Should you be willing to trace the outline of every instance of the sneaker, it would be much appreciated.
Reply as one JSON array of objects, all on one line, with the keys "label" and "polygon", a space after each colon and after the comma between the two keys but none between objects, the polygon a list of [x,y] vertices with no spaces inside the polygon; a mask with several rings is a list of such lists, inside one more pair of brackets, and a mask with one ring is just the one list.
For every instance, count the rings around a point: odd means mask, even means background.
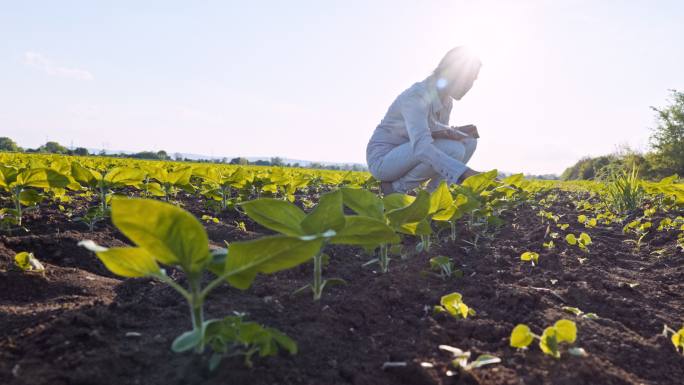
[{"label": "sneaker", "polygon": [[380,189],[383,195],[387,195],[391,194],[395,192],[392,185],[392,182],[381,182],[380,187]]}]

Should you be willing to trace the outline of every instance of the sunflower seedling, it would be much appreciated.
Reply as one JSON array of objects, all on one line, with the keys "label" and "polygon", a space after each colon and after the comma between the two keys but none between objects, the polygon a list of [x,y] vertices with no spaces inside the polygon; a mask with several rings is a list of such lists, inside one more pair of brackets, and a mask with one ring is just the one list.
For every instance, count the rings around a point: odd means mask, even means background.
[{"label": "sunflower seedling", "polygon": [[440,305],[434,307],[434,314],[447,313],[455,318],[465,319],[469,316],[475,316],[476,314],[475,310],[467,306],[462,300],[462,294],[455,292],[441,297],[440,301]]},{"label": "sunflower seedling", "polygon": [[436,272],[438,276],[444,280],[451,278],[452,276],[459,277],[463,276],[462,270],[454,269],[454,264],[451,259],[447,256],[438,256],[430,259],[430,267],[431,271]]},{"label": "sunflower seedling", "polygon": [[[81,241],[80,245],[94,252],[110,271],[124,277],[152,277],[166,283],[178,292],[188,303],[193,329],[182,334],[173,341],[172,350],[178,352],[193,350],[200,355],[208,345],[215,348],[215,353],[225,355],[228,350],[225,346],[232,346],[236,343],[257,344],[261,355],[272,354],[278,344],[293,352],[291,345],[285,338],[270,332],[262,339],[257,340],[246,331],[244,335],[240,326],[237,333],[234,319],[204,320],[204,303],[208,295],[217,287],[226,281],[231,285],[242,290],[249,288],[258,273],[272,273],[294,267],[309,260],[318,250],[320,245],[308,243],[297,238],[270,237],[249,241],[232,243],[229,250],[225,249],[209,250],[207,233],[201,223],[190,213],[171,204],[147,199],[127,199],[114,197],[111,203],[112,223],[137,246],[130,247],[105,248],[92,241]],[[160,264],[172,266],[184,272],[188,283],[187,287],[181,286],[168,276]],[[202,287],[204,272],[212,272],[215,276],[206,286]],[[217,365],[215,357],[212,365]]]},{"label": "sunflower seedling", "polygon": [[[487,354],[483,354],[479,356],[474,360],[469,362],[471,355],[471,351],[464,351],[458,348],[447,345],[439,345],[439,349],[449,352],[453,355],[452,365],[460,371],[468,372],[474,369],[493,364],[500,363],[501,359],[495,356]],[[446,376],[454,376],[453,372],[448,371]]]},{"label": "sunflower seedling", "polygon": [[[573,344],[576,340],[577,334],[577,330],[575,322],[565,319],[561,319],[552,326],[546,328],[541,336],[534,334],[528,326],[524,324],[518,324],[513,330],[510,337],[510,346],[519,349],[527,348],[535,339],[539,340],[539,346],[543,353],[551,356],[557,359],[561,357],[560,344],[565,343]],[[569,354],[581,356],[586,355],[583,349],[578,348],[568,350]]]},{"label": "sunflower seedling", "polygon": [[593,313],[586,313],[581,310],[580,309],[575,307],[564,306],[563,305],[562,310],[568,313],[573,314],[579,317],[590,319],[597,319],[599,318],[597,314]]},{"label": "sunflower seedling", "polygon": [[398,237],[394,232],[385,222],[378,219],[364,216],[345,216],[343,212],[343,196],[340,190],[321,195],[317,206],[308,214],[304,213],[299,207],[285,200],[269,198],[263,198],[238,204],[251,219],[263,226],[282,234],[277,237],[303,243],[313,260],[313,282],[294,292],[298,293],[310,288],[313,293],[313,300],[319,301],[325,287],[332,284],[345,283],[340,279],[323,279],[322,273],[325,259],[324,248],[329,244],[343,244],[360,246],[366,248],[373,248],[379,244],[398,243]]},{"label": "sunflower seedling", "polygon": [[523,261],[530,261],[533,267],[538,264],[539,258],[539,254],[535,252],[528,251],[521,254],[520,259]]},{"label": "sunflower seedling", "polygon": [[578,238],[572,233],[566,235],[565,239],[567,244],[572,245],[576,245],[583,251],[588,253],[589,251],[588,246],[592,244],[591,237],[586,233],[582,232]]},{"label": "sunflower seedling", "polygon": [[682,355],[684,355],[684,326],[677,331],[670,328],[666,325],[665,325],[662,333],[666,338],[668,334],[672,334],[671,337],[671,341],[677,352],[681,352]]},{"label": "sunflower seedling", "polygon": [[45,275],[45,268],[43,264],[35,257],[33,253],[25,252],[21,252],[16,254],[14,258],[14,265],[24,272],[29,273],[37,273]]}]

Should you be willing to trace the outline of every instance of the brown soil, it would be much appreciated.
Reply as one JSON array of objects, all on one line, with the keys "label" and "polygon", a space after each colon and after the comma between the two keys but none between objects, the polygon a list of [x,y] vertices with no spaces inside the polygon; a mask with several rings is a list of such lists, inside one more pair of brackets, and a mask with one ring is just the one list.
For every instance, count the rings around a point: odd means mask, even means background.
[{"label": "brown soil", "polygon": [[[684,323],[684,254],[671,234],[650,235],[638,253],[618,226],[583,229],[565,197],[551,209],[571,225],[570,232],[587,231],[595,241],[588,256],[558,240],[556,249],[548,252],[540,247],[546,230],[532,207],[522,206],[506,215],[506,224],[492,240],[483,240],[475,251],[464,242],[434,244],[431,252],[392,261],[390,274],[378,274],[373,267],[360,267],[370,257],[350,247],[331,247],[326,276],[344,278],[349,284],[328,288],[319,304],[312,301],[309,294],[294,297],[289,294],[311,280],[311,264],[269,276],[262,276],[244,293],[225,285],[211,294],[206,311],[208,317],[219,317],[245,311],[250,319],[284,331],[298,342],[299,354],[255,359],[254,368],[245,367],[241,358],[226,359],[214,373],[207,370],[206,357],[172,353],[169,346],[176,335],[190,328],[189,312],[180,296],[164,284],[148,279],[120,280],[109,273],[94,255],[75,245],[81,239],[93,239],[106,246],[122,246],[126,241],[110,224],[102,224],[92,233],[49,204],[30,214],[25,224],[30,231],[0,237],[0,383],[37,385],[114,384],[485,384],[683,384],[684,359],[661,333],[664,324],[678,328]],[[508,337],[516,323],[528,323],[536,333],[561,318],[574,319],[578,325],[578,344],[590,354],[582,359],[565,354],[559,360],[543,355],[535,345],[524,353],[508,347]],[[213,244],[258,237],[268,232],[236,212],[220,215],[221,223],[206,225]],[[503,363],[474,370],[469,374],[446,376],[450,361],[449,354],[437,348],[442,343],[471,351],[475,355],[487,353],[500,357]],[[476,316],[463,320],[432,314],[432,308],[444,293],[461,292],[466,303],[477,311]],[[450,255],[464,272],[464,277],[445,280],[420,273],[428,268],[427,259],[438,254]],[[23,274],[11,268],[12,257],[18,251],[31,251],[48,266],[46,276]],[[595,321],[563,313],[561,306],[571,306],[600,315]],[[541,252],[537,268],[518,260],[521,253],[528,250]],[[186,198],[182,203],[196,215],[209,214],[200,203]],[[405,367],[382,370],[384,362],[407,362]],[[249,232],[245,233],[236,228],[233,221],[244,221]],[[174,272],[173,277],[183,284],[183,276]],[[424,361],[434,364],[432,368],[420,366]],[[462,231],[461,239],[471,236]]]}]

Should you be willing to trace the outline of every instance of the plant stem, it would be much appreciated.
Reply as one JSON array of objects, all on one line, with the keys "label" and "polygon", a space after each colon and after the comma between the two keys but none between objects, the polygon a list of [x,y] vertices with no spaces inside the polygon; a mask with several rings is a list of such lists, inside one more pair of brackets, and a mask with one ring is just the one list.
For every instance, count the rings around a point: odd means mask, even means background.
[{"label": "plant stem", "polygon": [[454,221],[450,221],[451,233],[451,240],[455,242],[456,240],[456,222]]},{"label": "plant stem", "polygon": [[200,277],[188,276],[189,284],[190,282],[191,295],[189,303],[193,327],[193,330],[199,330],[200,334],[200,342],[194,351],[198,354],[204,353],[204,324],[203,301],[202,293],[199,286]]},{"label": "plant stem", "polygon": [[386,274],[389,270],[389,261],[390,263],[389,254],[389,248],[387,244],[381,244],[380,249],[380,254],[378,260],[380,267],[381,272]]},{"label": "plant stem", "polygon": [[317,301],[321,299],[323,288],[322,268],[323,262],[323,252],[322,254],[323,246],[313,258],[314,262],[313,281],[312,286],[313,296],[313,300]]},{"label": "plant stem", "polygon": [[22,227],[22,211],[20,199],[21,190],[23,190],[19,187],[15,187],[15,207],[17,214],[17,222],[18,226]]}]

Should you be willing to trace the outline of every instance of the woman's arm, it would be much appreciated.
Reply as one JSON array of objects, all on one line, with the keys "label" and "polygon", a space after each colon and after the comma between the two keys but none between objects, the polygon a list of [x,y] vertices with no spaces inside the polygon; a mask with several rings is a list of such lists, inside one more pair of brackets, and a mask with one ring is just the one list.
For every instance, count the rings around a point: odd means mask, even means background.
[{"label": "woman's arm", "polygon": [[457,183],[458,179],[468,168],[461,162],[456,159],[449,156],[434,145],[432,134],[428,125],[429,99],[424,95],[416,90],[402,95],[400,102],[401,113],[405,121],[411,147],[414,156],[422,162],[430,164],[437,173],[438,173],[450,183]]}]

